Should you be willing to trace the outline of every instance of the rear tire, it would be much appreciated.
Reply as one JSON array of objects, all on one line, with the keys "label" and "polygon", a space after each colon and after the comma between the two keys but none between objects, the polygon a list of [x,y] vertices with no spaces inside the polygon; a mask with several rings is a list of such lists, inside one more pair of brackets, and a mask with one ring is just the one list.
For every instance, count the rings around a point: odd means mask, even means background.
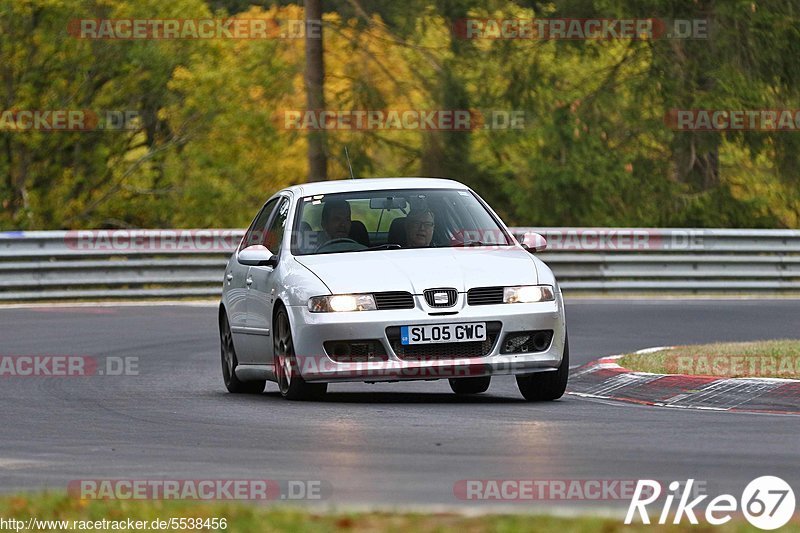
[{"label": "rear tire", "polygon": [[553,371],[541,372],[535,374],[523,376],[517,376],[516,378],[519,389],[523,396],[528,401],[552,401],[561,398],[565,391],[568,379],[569,369],[569,354],[568,337],[565,336],[565,342],[562,360],[557,370]]},{"label": "rear tire", "polygon": [[485,392],[489,388],[491,381],[491,376],[483,376],[485,377],[463,378],[450,378],[449,381],[450,386],[453,392],[459,395],[477,394]]},{"label": "rear tire", "polygon": [[265,390],[266,381],[260,381],[244,382],[238,379],[235,372],[238,363],[232,338],[232,335],[226,313],[222,311],[220,321],[221,358],[223,378],[226,389],[231,393],[242,394],[260,394]]},{"label": "rear tire", "polygon": [[273,330],[274,334],[273,338],[275,374],[282,397],[288,400],[295,401],[322,400],[327,392],[327,383],[307,383],[302,377],[299,371],[295,355],[289,320],[285,308],[280,308],[277,313]]}]

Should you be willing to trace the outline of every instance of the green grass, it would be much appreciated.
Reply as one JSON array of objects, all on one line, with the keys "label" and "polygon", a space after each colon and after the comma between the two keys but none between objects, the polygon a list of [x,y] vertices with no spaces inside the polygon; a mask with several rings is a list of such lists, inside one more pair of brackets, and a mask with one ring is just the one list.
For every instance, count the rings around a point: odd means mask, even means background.
[{"label": "green grass", "polygon": [[800,340],[770,340],[765,341],[678,346],[673,348],[645,354],[628,354],[619,360],[620,365],[633,371],[666,374],[687,374],[732,377],[770,377],[800,379]]},{"label": "green grass", "polygon": [[[617,531],[650,532],[672,532],[685,531],[688,526],[624,525],[621,519],[584,517],[572,518],[522,514],[516,515],[486,515],[469,517],[458,514],[362,513],[327,513],[303,510],[296,508],[227,503],[204,503],[180,501],[90,501],[53,494],[37,494],[0,497],[0,518],[26,520],[30,517],[47,520],[126,520],[130,518],[137,520],[167,519],[177,517],[227,518],[229,532],[365,532],[381,531],[398,532],[450,532],[467,533],[488,531],[501,532],[571,533],[590,532],[612,533]],[[758,531],[741,520],[735,520],[723,526],[715,527],[707,525],[693,526],[692,531],[722,533]],[[796,521],[787,525],[782,531],[800,532],[800,525]]]}]

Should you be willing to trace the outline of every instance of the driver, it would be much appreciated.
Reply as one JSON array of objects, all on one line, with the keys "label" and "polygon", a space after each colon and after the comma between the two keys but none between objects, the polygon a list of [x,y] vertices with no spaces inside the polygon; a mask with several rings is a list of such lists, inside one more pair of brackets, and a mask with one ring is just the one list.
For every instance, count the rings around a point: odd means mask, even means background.
[{"label": "driver", "polygon": [[349,238],[349,234],[351,229],[351,209],[349,204],[346,200],[332,199],[324,203],[322,211],[321,220],[322,231],[318,241],[320,245],[335,239]]}]

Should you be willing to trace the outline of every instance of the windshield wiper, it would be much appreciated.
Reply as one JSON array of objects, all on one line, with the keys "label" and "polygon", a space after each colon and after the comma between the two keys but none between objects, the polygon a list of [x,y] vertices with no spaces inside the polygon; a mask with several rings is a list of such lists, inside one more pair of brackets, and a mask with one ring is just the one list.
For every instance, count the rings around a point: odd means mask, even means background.
[{"label": "windshield wiper", "polygon": [[366,248],[363,250],[359,250],[361,251],[378,250],[399,249],[403,247],[402,246],[398,244],[392,243],[388,243],[380,245],[379,245]]},{"label": "windshield wiper", "polygon": [[464,247],[479,246],[477,247],[486,246],[510,246],[509,242],[486,242],[478,240],[470,240],[462,243],[457,246],[460,247]]}]

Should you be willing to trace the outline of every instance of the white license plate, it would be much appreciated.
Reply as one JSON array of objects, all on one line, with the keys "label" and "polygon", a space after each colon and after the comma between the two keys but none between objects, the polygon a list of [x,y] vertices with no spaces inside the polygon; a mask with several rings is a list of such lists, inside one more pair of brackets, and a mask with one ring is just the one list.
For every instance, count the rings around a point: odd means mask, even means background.
[{"label": "white license plate", "polygon": [[406,345],[457,342],[484,341],[487,337],[485,323],[457,323],[453,324],[443,324],[408,326],[401,326],[401,344]]}]

